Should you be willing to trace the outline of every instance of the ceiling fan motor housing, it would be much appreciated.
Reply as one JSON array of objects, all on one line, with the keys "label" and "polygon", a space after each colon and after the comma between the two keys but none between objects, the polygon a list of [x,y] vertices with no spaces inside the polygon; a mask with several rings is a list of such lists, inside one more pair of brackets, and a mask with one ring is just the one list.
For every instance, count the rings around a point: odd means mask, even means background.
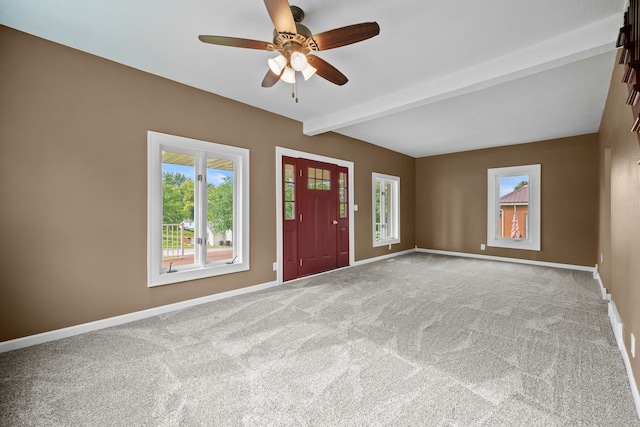
[{"label": "ceiling fan motor housing", "polygon": [[299,7],[290,5],[290,9],[293,16],[293,18],[296,23],[301,23],[304,19],[305,15],[303,10]]},{"label": "ceiling fan motor housing", "polygon": [[273,34],[273,42],[276,47],[276,50],[280,51],[287,59],[287,64],[290,65],[291,59],[291,55],[295,52],[299,52],[305,55],[312,50],[318,50],[315,41],[313,40],[311,31],[304,25],[300,23],[304,18],[304,13],[302,9],[296,6],[289,6],[294,19],[296,28],[296,34],[281,33],[274,29]]},{"label": "ceiling fan motor housing", "polygon": [[[296,28],[297,34],[302,36],[307,39],[309,39],[313,36],[311,32],[307,27],[302,24],[298,23],[296,23]],[[273,31],[273,41],[275,44],[277,39],[281,34],[275,28]],[[284,34],[289,34],[287,33],[281,33]]]}]

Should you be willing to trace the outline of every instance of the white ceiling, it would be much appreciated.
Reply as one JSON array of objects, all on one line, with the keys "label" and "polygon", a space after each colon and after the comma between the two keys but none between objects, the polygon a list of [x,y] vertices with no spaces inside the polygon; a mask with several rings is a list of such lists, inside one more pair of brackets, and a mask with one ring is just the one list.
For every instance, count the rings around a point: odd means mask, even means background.
[{"label": "white ceiling", "polygon": [[316,54],[346,74],[350,81],[340,88],[317,76],[297,84],[299,104],[291,98],[292,85],[281,82],[268,89],[260,87],[272,52],[204,44],[197,39],[200,34],[221,35],[271,42],[273,25],[261,0],[56,0],[0,0],[0,23],[4,25],[302,122],[305,135],[332,131],[417,157],[592,133],[598,131],[615,57],[615,41],[627,0],[491,0],[459,2],[441,0],[399,1],[365,0],[290,0],[305,11],[304,24],[314,33],[361,22],[378,21],[381,35],[365,41]]}]

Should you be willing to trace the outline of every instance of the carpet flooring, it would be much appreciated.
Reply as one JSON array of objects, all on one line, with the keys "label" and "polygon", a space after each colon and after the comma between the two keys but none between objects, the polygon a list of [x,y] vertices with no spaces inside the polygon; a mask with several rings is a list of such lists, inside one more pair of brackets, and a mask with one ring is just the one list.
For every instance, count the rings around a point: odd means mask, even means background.
[{"label": "carpet flooring", "polygon": [[640,426],[624,367],[607,315],[607,303],[600,298],[597,283],[590,273],[516,264],[415,253],[291,282],[277,287],[28,348],[0,354],[0,426],[514,426]]}]

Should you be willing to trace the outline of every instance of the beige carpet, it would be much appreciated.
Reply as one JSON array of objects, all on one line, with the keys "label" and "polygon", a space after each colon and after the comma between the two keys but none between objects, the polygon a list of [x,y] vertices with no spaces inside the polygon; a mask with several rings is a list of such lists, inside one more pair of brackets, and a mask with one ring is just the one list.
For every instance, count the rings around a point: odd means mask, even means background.
[{"label": "beige carpet", "polygon": [[314,426],[318,425],[361,426],[640,426],[623,363],[608,320],[606,302],[599,298],[597,284],[589,273],[417,253],[314,277],[271,289],[0,355],[0,426]]}]

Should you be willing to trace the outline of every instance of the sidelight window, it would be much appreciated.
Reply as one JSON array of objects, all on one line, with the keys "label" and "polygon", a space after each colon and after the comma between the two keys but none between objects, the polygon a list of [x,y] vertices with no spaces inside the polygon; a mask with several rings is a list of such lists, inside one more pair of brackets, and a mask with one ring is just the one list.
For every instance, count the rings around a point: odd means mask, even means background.
[{"label": "sidelight window", "polygon": [[294,220],[296,213],[296,204],[295,195],[296,191],[295,184],[296,184],[295,179],[296,179],[295,172],[295,164],[284,164],[284,220]]},{"label": "sidelight window", "polygon": [[342,220],[348,217],[348,197],[347,176],[347,172],[340,172],[339,175],[338,185],[339,187],[339,216]]}]

